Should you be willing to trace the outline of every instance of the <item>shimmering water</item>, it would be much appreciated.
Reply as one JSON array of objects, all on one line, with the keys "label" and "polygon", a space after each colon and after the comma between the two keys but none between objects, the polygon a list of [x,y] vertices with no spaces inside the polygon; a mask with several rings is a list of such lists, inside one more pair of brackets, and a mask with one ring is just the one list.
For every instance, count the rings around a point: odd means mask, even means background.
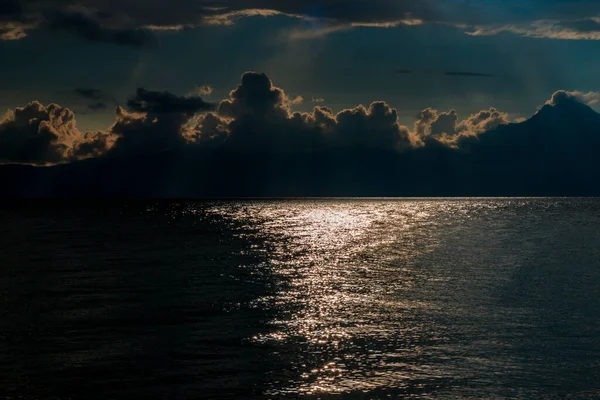
[{"label": "shimmering water", "polygon": [[0,258],[0,395],[7,398],[41,399],[220,398],[312,398],[527,399],[600,398],[600,199],[448,199],[374,200],[320,200],[109,203],[104,204],[31,202],[2,205],[0,220],[3,236]]}]

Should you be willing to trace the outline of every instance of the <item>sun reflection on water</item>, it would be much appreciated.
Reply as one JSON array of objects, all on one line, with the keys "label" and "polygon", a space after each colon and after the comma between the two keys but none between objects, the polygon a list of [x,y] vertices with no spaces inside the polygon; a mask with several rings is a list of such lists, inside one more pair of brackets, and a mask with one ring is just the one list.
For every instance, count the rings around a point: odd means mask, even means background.
[{"label": "sun reflection on water", "polygon": [[[563,231],[584,226],[582,218],[597,215],[598,206],[594,200],[526,199],[430,199],[408,200],[359,200],[265,200],[200,203],[189,207],[182,213],[210,224],[223,234],[224,249],[234,249],[222,260],[229,268],[228,278],[254,289],[247,300],[226,306],[226,312],[236,313],[243,321],[250,313],[261,318],[258,326],[249,331],[243,344],[245,350],[258,351],[255,373],[262,377],[255,391],[265,398],[421,398],[551,398],[533,395],[524,397],[520,393],[540,393],[539,386],[524,387],[522,382],[551,382],[578,378],[582,373],[562,370],[554,364],[538,362],[552,357],[543,345],[537,345],[539,333],[546,335],[544,315],[526,301],[530,291],[540,291],[550,264],[554,273],[564,267],[551,257]],[[543,291],[535,295],[545,300],[537,305],[555,307],[553,292]],[[523,359],[523,343],[526,339],[537,358]],[[562,250],[569,255],[583,243],[566,244]],[[574,351],[568,342],[563,352]]]},{"label": "sun reflection on water", "polygon": [[[264,249],[269,265],[285,284],[275,296],[257,302],[269,303],[277,309],[277,317],[271,321],[272,331],[252,338],[259,345],[302,347],[292,359],[299,377],[285,389],[277,388],[271,395],[288,393],[305,394],[353,392],[406,384],[408,377],[415,374],[405,361],[408,352],[412,358],[419,353],[420,332],[427,331],[410,321],[423,310],[433,310],[436,306],[411,297],[408,292],[420,282],[431,278],[414,270],[413,259],[437,247],[436,237],[426,228],[442,222],[435,217],[440,211],[439,204],[416,202],[320,201],[322,202],[252,203],[233,209],[215,211],[245,221],[265,242]],[[443,340],[431,336],[430,341]]]},{"label": "sun reflection on water", "polygon": [[[207,212],[223,217],[254,247],[249,250],[260,256],[262,263],[241,267],[272,276],[274,293],[255,300],[253,307],[272,311],[268,329],[251,339],[253,345],[266,347],[285,365],[286,371],[273,371],[272,382],[264,395],[274,398],[306,396],[320,398],[328,395],[361,398],[365,393],[376,398],[397,395],[404,397],[435,398],[436,391],[460,386],[477,375],[478,368],[494,371],[502,361],[490,361],[485,357],[465,356],[466,351],[477,355],[477,342],[484,348],[505,349],[502,338],[494,338],[494,331],[488,331],[489,338],[476,337],[481,321],[489,319],[482,301],[489,301],[489,292],[510,270],[494,270],[486,267],[487,251],[496,251],[499,235],[514,238],[514,221],[526,215],[536,220],[545,208],[557,206],[554,202],[525,199],[485,199],[468,201],[439,199],[435,200],[405,200],[257,201],[214,204]],[[511,253],[501,249],[500,256],[511,258]]]}]

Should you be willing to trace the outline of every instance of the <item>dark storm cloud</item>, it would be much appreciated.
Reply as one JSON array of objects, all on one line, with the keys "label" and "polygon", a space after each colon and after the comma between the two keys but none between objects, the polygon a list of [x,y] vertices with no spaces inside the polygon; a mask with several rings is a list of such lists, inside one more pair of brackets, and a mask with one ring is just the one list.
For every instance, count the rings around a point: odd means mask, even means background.
[{"label": "dark storm cloud", "polygon": [[214,110],[215,105],[205,101],[200,97],[195,96],[183,97],[168,92],[150,91],[140,87],[134,96],[127,101],[129,112],[121,107],[117,107],[117,118],[115,124],[110,128],[111,137],[115,139],[115,144],[111,151],[119,154],[148,153],[185,145],[189,140],[186,129],[195,114]]},{"label": "dark storm cloud", "polygon": [[0,0],[0,21],[4,18],[18,16],[22,14],[22,7],[18,0]]},{"label": "dark storm cloud", "polygon": [[27,105],[8,112],[0,121],[0,160],[7,162],[14,162],[40,164],[59,163],[103,154],[109,142],[104,142],[99,151],[89,152],[79,146],[88,147],[90,143],[97,141],[97,136],[104,136],[104,134],[91,132],[84,135],[77,129],[74,113],[70,109],[54,104],[45,106],[35,101]]},{"label": "dark storm cloud", "polygon": [[16,40],[21,39],[26,36],[26,30],[35,27],[30,22],[24,12],[21,2],[18,0],[0,0],[0,40]]},{"label": "dark storm cloud", "polygon": [[168,92],[149,91],[143,88],[139,88],[135,96],[128,100],[127,105],[132,111],[156,114],[166,114],[179,113],[188,115],[192,115],[201,111],[208,111],[216,108],[213,104],[206,102],[200,97],[196,96],[184,97],[178,96]]},{"label": "dark storm cloud", "polygon": [[138,154],[151,154],[153,153],[182,146],[187,142],[181,133],[182,127],[189,121],[190,117],[184,114],[177,113],[156,115],[152,114],[138,113],[130,113],[118,106],[116,113],[116,121],[109,130],[111,137],[115,138],[115,144],[111,151],[122,156],[128,156]]},{"label": "dark storm cloud", "polygon": [[[76,125],[75,114],[70,109],[54,104],[45,106],[36,101],[8,112],[0,121],[0,161],[11,162],[41,164],[54,164],[110,154],[124,155],[145,154],[185,145],[188,141],[184,134],[185,127],[197,113],[214,109],[214,105],[204,101],[199,97],[180,97],[168,92],[156,92],[138,88],[136,95],[130,98],[128,105],[130,112],[121,107],[117,107],[115,123],[106,131],[90,132],[81,133]],[[98,89],[88,88],[79,88],[74,91],[84,98],[97,101],[87,106],[91,109],[105,107],[101,100],[108,96]]]},{"label": "dark storm cloud", "polygon": [[[328,27],[324,33],[354,26],[374,26],[387,27],[400,25],[411,26],[429,23],[453,25],[473,35],[485,35],[506,31],[534,37],[575,38],[600,38],[600,32],[595,27],[593,18],[600,16],[600,2],[593,0],[511,0],[501,1],[435,0],[413,1],[381,0],[315,0],[310,2],[293,0],[174,0],[167,2],[160,0],[58,0],[9,0],[6,4],[4,13],[11,16],[0,29],[3,39],[23,38],[27,30],[45,28],[60,29],[76,34],[89,40],[131,45],[143,45],[153,42],[149,30],[176,30],[207,25],[230,24],[246,16],[286,14],[291,17],[322,21]],[[302,37],[318,37],[310,34]]]},{"label": "dark storm cloud", "polygon": [[79,37],[92,42],[100,42],[111,43],[119,45],[136,46],[147,46],[155,44],[155,39],[154,35],[150,30],[139,28],[107,28],[101,25],[99,21],[90,16],[80,12],[74,12],[66,13],[59,12],[55,13],[50,13],[45,17],[47,25],[50,30],[67,32],[75,34]]},{"label": "dark storm cloud", "polygon": [[30,162],[34,163],[43,162],[59,162],[64,160],[67,152],[67,147],[60,132],[67,133],[63,136],[69,136],[73,127],[74,115],[70,110],[51,105],[47,108],[37,102],[33,102],[26,106],[16,109],[11,113],[6,115],[0,124],[0,159],[21,162]]},{"label": "dark storm cloud", "polygon": [[374,102],[367,108],[360,106],[342,111],[337,114],[325,107],[315,107],[311,113],[293,112],[291,108],[294,102],[264,74],[249,72],[244,74],[240,85],[230,93],[229,98],[222,101],[214,114],[209,114],[202,118],[195,130],[195,134],[201,141],[205,141],[206,137],[218,137],[225,140],[227,146],[261,149],[302,151],[332,146],[363,146],[396,149],[406,148],[412,146],[413,138],[407,128],[399,125],[397,111],[383,102]]}]

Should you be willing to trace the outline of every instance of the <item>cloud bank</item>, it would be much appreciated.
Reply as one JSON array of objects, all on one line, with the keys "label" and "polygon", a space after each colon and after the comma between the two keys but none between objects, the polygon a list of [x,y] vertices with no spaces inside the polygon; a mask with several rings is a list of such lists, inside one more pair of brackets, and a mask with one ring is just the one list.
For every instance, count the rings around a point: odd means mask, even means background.
[{"label": "cloud bank", "polygon": [[[141,88],[127,102],[127,110],[119,105],[116,110],[116,119],[113,125],[105,131],[89,132],[82,133],[77,127],[74,111],[55,104],[45,106],[37,101],[7,112],[0,121],[0,161],[43,165],[61,163],[111,154],[124,154],[128,155],[148,153],[186,144],[185,126],[197,113],[212,110],[215,106],[196,96],[181,97],[167,92],[151,91]],[[99,90],[88,88],[80,88],[75,91],[84,98],[101,101],[106,95]]]},{"label": "cloud bank", "polygon": [[[430,148],[465,149],[502,127],[511,125],[509,115],[492,107],[485,109],[461,119],[457,110],[441,111],[429,108],[419,111],[412,128],[399,124],[399,112],[385,102],[375,101],[367,106],[360,105],[337,112],[318,104],[309,112],[299,112],[292,110],[301,97],[291,98],[263,73],[247,72],[241,78],[240,84],[218,103],[211,103],[196,95],[179,96],[173,93],[140,89],[122,106],[116,107],[114,123],[104,131],[92,132],[79,132],[73,111],[55,104],[45,106],[36,101],[8,112],[0,122],[0,160],[4,163],[29,163],[42,165],[69,162],[92,157],[128,157],[190,147],[215,149],[220,148],[238,151],[282,153],[317,152],[332,149],[384,150],[404,154]],[[600,94],[595,92],[584,93],[559,90],[543,106],[552,109],[564,104],[592,105],[600,101]],[[76,93],[85,99],[102,102],[106,95],[94,88],[77,88]]]},{"label": "cloud bank", "polygon": [[[600,195],[596,183],[600,177],[597,153],[600,148],[600,115],[588,106],[600,100],[600,94],[558,90],[530,119],[512,123],[508,115],[492,106],[462,118],[456,110],[443,111],[427,108],[419,112],[410,128],[400,124],[397,110],[384,102],[376,101],[337,112],[318,104],[309,112],[294,112],[294,100],[264,74],[249,71],[243,75],[238,86],[218,103],[211,103],[198,96],[184,96],[141,88],[123,105],[116,108],[114,123],[104,131],[82,132],[77,128],[74,112],[55,104],[45,106],[36,101],[8,112],[0,121],[0,164],[1,194],[15,196],[341,196],[526,195]],[[93,99],[101,94],[84,87],[79,95]],[[13,164],[31,164],[35,167]]]}]

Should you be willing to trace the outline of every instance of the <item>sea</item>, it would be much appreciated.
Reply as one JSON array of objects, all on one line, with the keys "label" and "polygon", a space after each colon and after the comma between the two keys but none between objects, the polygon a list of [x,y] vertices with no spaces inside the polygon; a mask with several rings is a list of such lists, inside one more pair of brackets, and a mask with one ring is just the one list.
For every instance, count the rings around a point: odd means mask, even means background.
[{"label": "sea", "polygon": [[588,399],[600,399],[600,198],[451,198],[445,199],[278,199],[171,201],[11,200],[0,203],[0,398],[7,399]]}]

